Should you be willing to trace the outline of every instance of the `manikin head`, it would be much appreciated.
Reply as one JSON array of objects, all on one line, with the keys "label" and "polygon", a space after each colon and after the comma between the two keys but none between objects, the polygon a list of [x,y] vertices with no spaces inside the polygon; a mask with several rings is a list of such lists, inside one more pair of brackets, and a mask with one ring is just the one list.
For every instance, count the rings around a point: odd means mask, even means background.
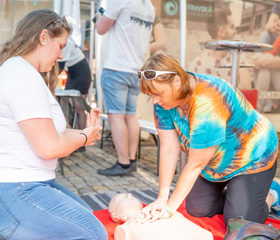
[{"label": "manikin head", "polygon": [[137,213],[143,209],[143,204],[136,198],[131,194],[129,193],[121,193],[116,195],[111,199],[111,200],[109,204],[108,210],[110,214],[112,220],[117,223],[123,223],[127,221],[133,214]]}]

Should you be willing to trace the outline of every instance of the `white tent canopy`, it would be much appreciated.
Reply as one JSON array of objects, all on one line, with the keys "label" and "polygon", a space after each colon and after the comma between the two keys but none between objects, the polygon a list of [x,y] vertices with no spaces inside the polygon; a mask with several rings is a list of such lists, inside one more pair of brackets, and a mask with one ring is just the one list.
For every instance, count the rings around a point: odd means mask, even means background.
[{"label": "white tent canopy", "polygon": [[71,25],[73,29],[72,38],[78,46],[81,46],[81,38],[82,40],[81,33],[81,29],[80,10],[80,0],[66,0],[68,1],[62,0],[53,0],[53,10],[62,17],[63,16],[65,16],[69,24]]}]

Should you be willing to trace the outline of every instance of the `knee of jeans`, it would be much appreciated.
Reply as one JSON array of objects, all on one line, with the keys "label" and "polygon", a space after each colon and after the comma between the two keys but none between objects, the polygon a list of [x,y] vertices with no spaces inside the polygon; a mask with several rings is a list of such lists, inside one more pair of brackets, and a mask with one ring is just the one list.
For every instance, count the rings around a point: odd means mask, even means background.
[{"label": "knee of jeans", "polygon": [[19,222],[8,210],[0,201],[0,220],[1,218],[0,225],[0,239],[10,239],[13,235],[17,228],[19,224]]}]

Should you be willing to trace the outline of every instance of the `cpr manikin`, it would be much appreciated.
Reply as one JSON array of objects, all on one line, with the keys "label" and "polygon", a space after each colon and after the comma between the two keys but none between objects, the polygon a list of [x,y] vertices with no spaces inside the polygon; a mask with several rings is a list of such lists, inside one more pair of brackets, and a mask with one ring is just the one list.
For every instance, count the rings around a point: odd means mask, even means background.
[{"label": "cpr manikin", "polygon": [[206,240],[213,240],[212,233],[206,230],[195,224],[183,216],[181,213],[177,212],[171,217],[158,220],[152,223],[148,222],[142,224],[137,217],[141,212],[143,206],[141,202],[129,193],[122,193],[114,196],[110,201],[108,210],[113,221],[119,223],[124,223],[116,227],[114,235],[114,240],[185,240],[201,239]]}]

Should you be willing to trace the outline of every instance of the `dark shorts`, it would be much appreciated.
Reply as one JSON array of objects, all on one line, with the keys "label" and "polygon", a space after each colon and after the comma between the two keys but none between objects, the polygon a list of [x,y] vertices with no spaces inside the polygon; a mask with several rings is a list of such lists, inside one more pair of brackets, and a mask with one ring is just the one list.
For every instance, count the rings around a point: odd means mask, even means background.
[{"label": "dark shorts", "polygon": [[89,86],[90,88],[91,78],[91,74],[88,63],[87,62],[84,58],[83,60],[73,66],[68,68],[68,78],[67,80],[65,89],[73,89],[78,90],[84,95],[88,94]]}]

